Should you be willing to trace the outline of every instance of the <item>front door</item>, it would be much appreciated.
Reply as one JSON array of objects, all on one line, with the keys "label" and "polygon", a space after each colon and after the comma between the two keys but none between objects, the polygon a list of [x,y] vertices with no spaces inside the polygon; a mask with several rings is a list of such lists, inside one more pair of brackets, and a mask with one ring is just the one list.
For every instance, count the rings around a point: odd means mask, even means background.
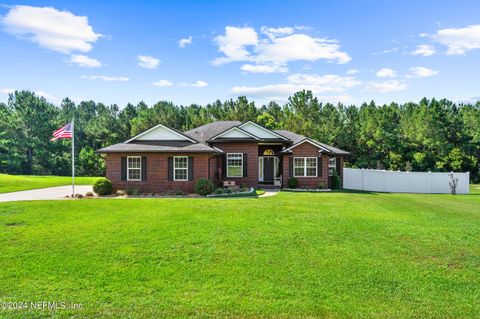
[{"label": "front door", "polygon": [[263,163],[264,169],[264,182],[273,182],[274,180],[274,157],[264,157],[264,165]]}]

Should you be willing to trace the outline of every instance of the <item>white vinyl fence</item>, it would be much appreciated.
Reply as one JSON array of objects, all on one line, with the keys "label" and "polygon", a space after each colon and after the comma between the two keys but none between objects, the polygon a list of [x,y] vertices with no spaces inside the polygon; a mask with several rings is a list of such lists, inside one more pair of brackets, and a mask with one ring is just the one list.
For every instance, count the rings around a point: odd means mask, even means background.
[{"label": "white vinyl fence", "polygon": [[[427,172],[406,172],[363,169],[358,169],[344,168],[344,174],[343,187],[346,189],[371,191],[380,192],[420,193],[450,193],[449,181],[451,180],[447,173]],[[464,173],[453,173],[459,179],[457,189],[457,193],[462,194],[469,194],[469,172]]]}]

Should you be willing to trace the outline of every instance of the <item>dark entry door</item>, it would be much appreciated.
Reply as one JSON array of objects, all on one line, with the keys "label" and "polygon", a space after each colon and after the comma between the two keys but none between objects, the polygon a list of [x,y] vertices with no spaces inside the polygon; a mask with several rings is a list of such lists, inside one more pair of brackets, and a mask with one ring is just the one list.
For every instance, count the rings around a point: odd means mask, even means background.
[{"label": "dark entry door", "polygon": [[264,157],[264,182],[273,182],[274,180],[274,157]]}]

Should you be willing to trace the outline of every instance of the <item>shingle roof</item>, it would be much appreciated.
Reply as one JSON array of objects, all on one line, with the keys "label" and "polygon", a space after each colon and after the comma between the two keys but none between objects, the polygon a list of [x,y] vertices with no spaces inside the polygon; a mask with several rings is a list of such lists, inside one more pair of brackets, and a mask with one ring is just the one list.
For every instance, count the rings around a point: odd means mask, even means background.
[{"label": "shingle roof", "polygon": [[136,142],[124,143],[120,143],[109,146],[101,149],[96,152],[101,153],[108,153],[131,152],[159,152],[196,153],[218,153],[220,152],[202,143],[179,142],[175,141],[161,141],[163,142],[155,141],[138,141]]},{"label": "shingle roof", "polygon": [[[217,121],[183,132],[177,132],[191,138],[200,143],[192,143],[188,141],[148,141],[134,140],[128,143],[119,143],[101,149],[96,152],[100,153],[131,152],[176,152],[181,153],[196,152],[219,153],[220,151],[207,145],[208,141],[213,137],[235,126],[243,124],[238,121]],[[273,130],[277,133],[293,142],[292,146],[305,140],[308,137],[286,130]],[[350,153],[329,145],[317,141],[312,139],[309,139],[320,146],[337,155],[348,155]],[[216,142],[221,142],[221,140],[216,140]]]},{"label": "shingle roof", "polygon": [[[293,145],[294,145],[308,138],[304,136],[287,130],[275,130],[277,133],[282,135],[293,141]],[[335,154],[340,155],[349,155],[350,153],[348,152],[335,147],[312,139],[309,139],[321,146],[325,148]]]},{"label": "shingle roof", "polygon": [[237,121],[218,121],[203,125],[185,132],[184,134],[202,143],[204,143],[212,137],[227,130],[232,127],[242,124],[241,122]]}]

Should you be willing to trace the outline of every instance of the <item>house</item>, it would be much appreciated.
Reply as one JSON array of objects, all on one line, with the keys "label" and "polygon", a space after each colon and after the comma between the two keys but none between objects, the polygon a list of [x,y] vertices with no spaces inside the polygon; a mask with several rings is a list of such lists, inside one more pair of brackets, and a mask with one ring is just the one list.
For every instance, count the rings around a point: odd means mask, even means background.
[{"label": "house", "polygon": [[331,186],[332,175],[335,169],[342,178],[344,159],[348,152],[292,132],[284,130],[270,130],[250,121],[243,123],[236,121],[217,121],[183,132],[179,131],[160,124],[126,141],[100,149],[98,153],[106,154],[106,177],[112,181],[115,190],[120,189],[136,188],[143,192],[164,192],[174,190],[180,190],[190,193],[194,191],[195,182],[202,178],[207,178],[219,184],[228,182],[239,186],[260,187],[286,187],[288,180],[292,177],[298,178],[298,187],[316,188],[322,185],[326,187]]}]

